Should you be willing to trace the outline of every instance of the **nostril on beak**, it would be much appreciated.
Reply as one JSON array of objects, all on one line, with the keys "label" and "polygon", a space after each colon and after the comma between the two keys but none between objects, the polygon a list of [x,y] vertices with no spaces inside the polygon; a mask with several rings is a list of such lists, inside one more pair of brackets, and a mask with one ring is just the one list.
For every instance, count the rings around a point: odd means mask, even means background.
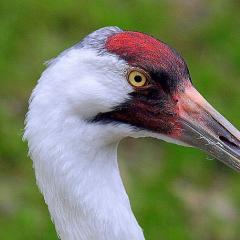
[{"label": "nostril on beak", "polygon": [[239,146],[224,136],[219,136],[219,139],[224,143],[230,147],[237,148],[239,148]]}]

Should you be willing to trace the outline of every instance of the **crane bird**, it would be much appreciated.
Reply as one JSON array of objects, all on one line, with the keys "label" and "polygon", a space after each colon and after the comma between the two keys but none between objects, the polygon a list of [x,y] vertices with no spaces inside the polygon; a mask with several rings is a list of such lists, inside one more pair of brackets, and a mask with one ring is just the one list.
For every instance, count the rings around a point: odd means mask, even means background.
[{"label": "crane bird", "polygon": [[128,136],[135,137],[152,137],[181,145],[196,147],[208,153],[234,169],[240,170],[240,132],[209,104],[193,86],[186,63],[180,55],[166,44],[144,33],[131,31],[125,31],[117,27],[106,27],[95,31],[84,38],[81,42],[66,50],[57,57],[49,62],[47,68],[41,76],[31,96],[29,103],[29,110],[26,117],[24,138],[28,141],[29,153],[33,161],[37,183],[43,195],[58,234],[62,240],[143,240],[144,236],[141,228],[138,224],[131,209],[128,197],[120,176],[117,159],[117,147],[120,140]]}]

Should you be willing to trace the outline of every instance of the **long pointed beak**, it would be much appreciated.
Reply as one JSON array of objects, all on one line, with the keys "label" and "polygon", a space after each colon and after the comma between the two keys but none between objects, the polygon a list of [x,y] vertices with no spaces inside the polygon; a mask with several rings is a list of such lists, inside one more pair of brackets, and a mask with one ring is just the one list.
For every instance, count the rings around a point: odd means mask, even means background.
[{"label": "long pointed beak", "polygon": [[199,148],[204,151],[221,161],[235,170],[240,171],[240,132],[227,120],[210,105],[200,94],[194,87],[187,87],[184,92],[180,94],[178,103],[180,120],[183,130],[179,140],[180,140],[189,145]]}]

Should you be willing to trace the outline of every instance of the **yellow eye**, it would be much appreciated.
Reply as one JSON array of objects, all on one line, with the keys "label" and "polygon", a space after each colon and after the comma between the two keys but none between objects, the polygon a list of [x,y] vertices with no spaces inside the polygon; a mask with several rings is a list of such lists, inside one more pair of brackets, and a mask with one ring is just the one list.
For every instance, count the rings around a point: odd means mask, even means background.
[{"label": "yellow eye", "polygon": [[148,82],[148,80],[145,74],[139,71],[135,70],[134,70],[130,72],[128,76],[128,80],[130,84],[134,87],[141,87],[145,86]]}]

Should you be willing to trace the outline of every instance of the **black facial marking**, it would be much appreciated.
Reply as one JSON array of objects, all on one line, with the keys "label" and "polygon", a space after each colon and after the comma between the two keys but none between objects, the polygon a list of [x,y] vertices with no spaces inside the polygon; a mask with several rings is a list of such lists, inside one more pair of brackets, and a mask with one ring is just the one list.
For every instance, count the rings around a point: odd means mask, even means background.
[{"label": "black facial marking", "polygon": [[139,129],[144,129],[161,133],[170,134],[172,130],[176,124],[174,116],[176,115],[175,108],[176,102],[172,101],[171,97],[167,94],[161,89],[157,89],[153,87],[149,87],[140,91],[135,91],[130,94],[131,98],[127,101],[108,112],[100,113],[91,120],[91,122],[110,123],[124,123],[130,125]]}]

